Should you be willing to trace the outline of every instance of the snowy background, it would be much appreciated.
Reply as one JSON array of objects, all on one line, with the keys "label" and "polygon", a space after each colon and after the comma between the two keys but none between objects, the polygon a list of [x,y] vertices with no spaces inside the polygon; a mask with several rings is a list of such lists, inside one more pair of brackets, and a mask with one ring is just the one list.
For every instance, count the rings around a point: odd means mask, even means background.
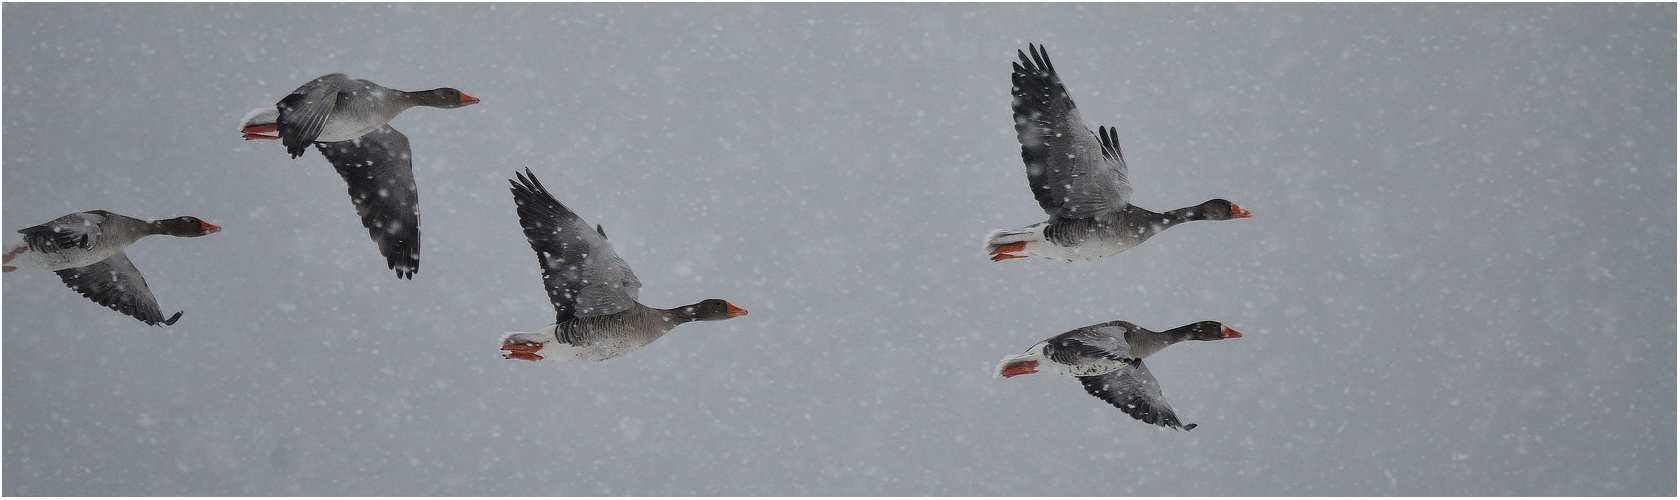
[{"label": "snowy background", "polygon": [[[1617,5],[283,5],[4,5],[4,232],[96,207],[149,218],[194,214],[225,228],[209,238],[149,238],[129,250],[166,311],[187,311],[174,327],[152,328],[78,297],[48,272],[4,276],[4,493],[20,495],[508,495],[1509,495],[1674,495],[1676,486],[1676,18],[1673,4]],[[1044,220],[1027,187],[1009,109],[1009,65],[1028,42],[1044,43],[1089,124],[1118,126],[1140,206],[1163,211],[1223,196],[1254,212],[1254,219],[1184,224],[1125,254],[1081,268],[1044,261],[989,262],[980,246],[985,232]],[[502,361],[497,336],[553,322],[534,257],[521,234],[505,179],[526,166],[591,223],[600,223],[644,282],[642,301],[662,308],[720,296],[752,311],[743,319],[690,325],[627,357],[596,364]],[[341,180],[316,151],[292,161],[277,143],[240,141],[238,119],[320,74],[341,71],[399,89],[460,88],[483,103],[458,110],[412,109],[392,123],[412,139],[422,212],[421,269],[412,282],[396,280],[355,216]],[[1246,333],[1240,340],[1177,345],[1148,361],[1190,432],[1160,431],[1089,396],[1070,377],[991,378],[996,361],[1064,330],[1115,318],[1159,329],[1212,318]]]}]

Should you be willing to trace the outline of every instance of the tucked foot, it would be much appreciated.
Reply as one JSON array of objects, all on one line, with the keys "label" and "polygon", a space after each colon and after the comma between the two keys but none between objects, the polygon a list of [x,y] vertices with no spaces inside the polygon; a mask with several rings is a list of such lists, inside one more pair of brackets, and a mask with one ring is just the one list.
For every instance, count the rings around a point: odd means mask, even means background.
[{"label": "tucked foot", "polygon": [[1007,378],[1020,375],[1024,375],[1037,373],[1038,361],[1023,361],[1011,362],[1002,367],[999,372],[1002,377]]},{"label": "tucked foot", "polygon": [[520,343],[505,344],[500,348],[510,352],[504,355],[504,359],[516,359],[530,361],[538,361],[545,358],[535,353],[543,348],[543,344],[534,342],[524,342]]},{"label": "tucked foot", "polygon": [[[21,246],[13,250],[4,254],[3,259],[3,263],[9,264],[9,262],[22,253],[27,250],[27,246]],[[10,271],[16,268],[9,266],[8,265],[6,271]]]},{"label": "tucked foot", "polygon": [[245,140],[262,139],[279,139],[277,131],[278,127],[276,123],[268,123],[264,124],[255,124],[242,127],[242,133]]},{"label": "tucked foot", "polygon": [[1010,252],[1019,252],[1025,249],[1026,242],[1017,242],[999,246],[991,250],[992,260],[995,262],[1009,259],[1020,258],[1024,258],[1027,256],[1019,255],[1014,255]]}]

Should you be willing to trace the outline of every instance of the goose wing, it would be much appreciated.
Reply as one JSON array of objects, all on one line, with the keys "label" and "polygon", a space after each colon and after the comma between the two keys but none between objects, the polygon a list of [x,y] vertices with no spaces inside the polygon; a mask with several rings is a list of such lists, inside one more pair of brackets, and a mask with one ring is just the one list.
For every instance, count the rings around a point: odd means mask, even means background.
[{"label": "goose wing", "polygon": [[1192,430],[1197,424],[1182,424],[1162,395],[1158,382],[1140,358],[1127,361],[1119,370],[1100,375],[1078,377],[1088,393],[1113,405],[1142,422],[1175,429]]},{"label": "goose wing", "polygon": [[1041,207],[1053,218],[1087,218],[1110,212],[1128,205],[1132,189],[1127,178],[1126,167],[1113,129],[1101,128],[1095,136],[1084,124],[1075,105],[1055,71],[1043,47],[1029,45],[1030,53],[1017,51],[1020,61],[1014,64],[1012,108],[1030,186]]},{"label": "goose wing", "polygon": [[1130,347],[1125,338],[1125,332],[1133,325],[1123,321],[1113,321],[1080,328],[1058,335],[1047,340],[1043,351],[1046,357],[1052,361],[1077,368],[1107,361],[1121,361],[1130,359]]},{"label": "goose wing", "polygon": [[419,215],[416,184],[413,175],[409,140],[387,124],[356,139],[330,143],[316,143],[317,147],[347,183],[350,197],[363,224],[398,277],[410,279],[417,270],[420,246]]},{"label": "goose wing", "polygon": [[306,149],[321,133],[327,120],[337,106],[340,93],[352,80],[344,74],[335,73],[320,77],[304,84],[277,103],[278,112],[277,131],[289,154],[294,158],[303,154]]},{"label": "goose wing", "polygon": [[18,230],[30,250],[41,252],[56,252],[67,249],[76,248],[87,250],[94,247],[103,233],[103,224],[108,218],[99,213],[91,212],[79,212],[66,215],[48,222]]},{"label": "goose wing", "polygon": [[179,311],[165,320],[141,273],[121,251],[105,260],[86,266],[55,271],[64,283],[77,292],[96,303],[135,318],[150,325],[173,325],[183,313]]},{"label": "goose wing", "polygon": [[589,224],[553,197],[528,169],[516,181],[510,180],[522,228],[542,267],[545,286],[557,313],[557,324],[574,318],[615,314],[635,306],[641,283],[630,268],[614,250],[599,225],[591,229]]}]

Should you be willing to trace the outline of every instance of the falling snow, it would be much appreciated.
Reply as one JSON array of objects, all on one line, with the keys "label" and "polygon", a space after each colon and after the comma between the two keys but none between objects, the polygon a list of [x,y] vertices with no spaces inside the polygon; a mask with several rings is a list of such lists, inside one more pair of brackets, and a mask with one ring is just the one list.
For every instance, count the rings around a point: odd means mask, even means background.
[{"label": "falling snow", "polygon": [[[78,297],[49,272],[4,275],[4,494],[33,495],[1670,495],[1676,494],[1675,11],[1673,4],[1097,5],[5,4],[4,10],[4,231],[95,208],[150,218],[196,215],[225,229],[203,239],[139,242],[127,251],[165,310],[186,312],[173,327],[150,327]],[[1253,219],[1185,224],[1093,265],[988,260],[980,244],[987,231],[1043,219],[1028,187],[1009,108],[1009,65],[1029,42],[1045,44],[1089,127],[1116,126],[1139,206],[1160,211],[1224,197],[1253,212]],[[633,353],[601,364],[503,361],[495,343],[506,332],[539,330],[555,318],[506,186],[526,166],[589,222],[614,226],[613,245],[644,283],[641,301],[662,308],[718,296],[753,312],[736,320],[688,325]],[[391,124],[409,136],[421,203],[424,272],[397,281],[359,221],[341,179],[317,151],[292,160],[276,141],[241,141],[240,117],[331,71],[410,91],[452,86],[483,100],[470,108],[408,110]],[[1176,412],[1199,428],[1179,433],[1140,423],[1060,377],[991,378],[995,362],[1060,331],[1119,318],[1157,330],[1212,319],[1244,332],[1244,338],[1168,350],[1148,361]]]}]

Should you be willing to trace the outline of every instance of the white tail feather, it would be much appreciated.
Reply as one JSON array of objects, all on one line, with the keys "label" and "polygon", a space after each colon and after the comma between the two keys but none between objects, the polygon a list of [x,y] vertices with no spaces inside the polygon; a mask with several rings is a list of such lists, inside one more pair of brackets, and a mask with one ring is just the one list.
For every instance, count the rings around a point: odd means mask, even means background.
[{"label": "white tail feather", "polygon": [[556,325],[551,325],[536,332],[511,332],[502,336],[497,347],[516,343],[542,343],[544,344],[557,341],[556,331]]},{"label": "white tail feather", "polygon": [[274,107],[254,109],[247,113],[241,121],[241,129],[253,125],[263,125],[276,123],[278,116],[278,109]]}]

